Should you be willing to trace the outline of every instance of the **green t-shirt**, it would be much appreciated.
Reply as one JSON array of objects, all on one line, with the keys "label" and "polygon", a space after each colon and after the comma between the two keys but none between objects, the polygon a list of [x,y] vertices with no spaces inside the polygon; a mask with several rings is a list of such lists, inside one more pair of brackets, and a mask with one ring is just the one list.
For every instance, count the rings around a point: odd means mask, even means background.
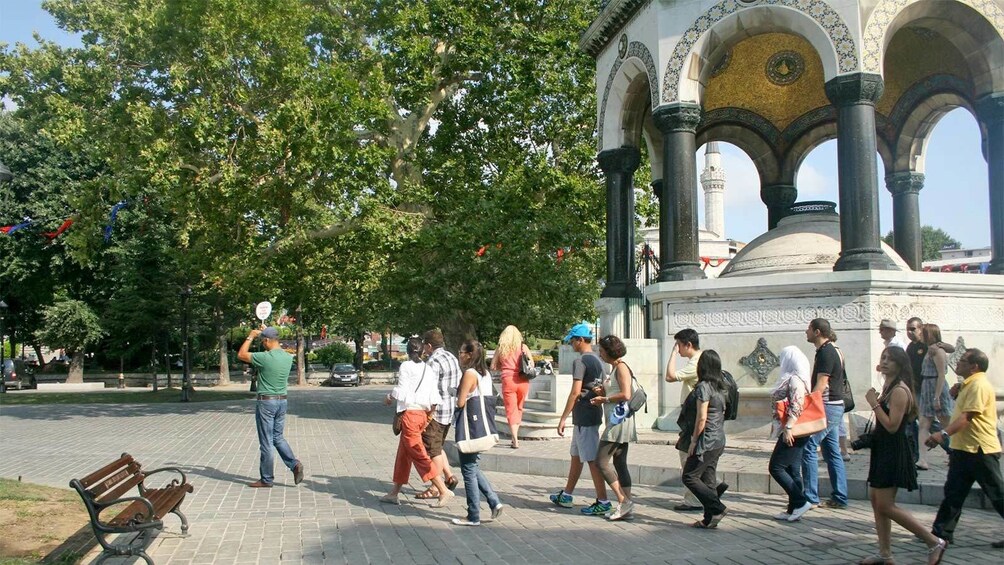
[{"label": "green t-shirt", "polygon": [[286,395],[289,375],[294,357],[279,347],[270,351],[251,353],[251,364],[258,369],[258,393],[266,395]]}]

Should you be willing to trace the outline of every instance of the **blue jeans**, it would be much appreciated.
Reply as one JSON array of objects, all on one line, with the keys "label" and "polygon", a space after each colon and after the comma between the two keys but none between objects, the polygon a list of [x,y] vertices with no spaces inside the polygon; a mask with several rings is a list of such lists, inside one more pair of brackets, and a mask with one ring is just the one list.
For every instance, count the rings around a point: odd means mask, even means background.
[{"label": "blue jeans", "polygon": [[801,470],[804,448],[810,437],[795,438],[792,446],[785,445],[783,437],[778,439],[770,458],[768,466],[769,473],[788,495],[788,502],[786,511],[789,515],[795,510],[803,506],[806,502],[804,484],[802,478]]},{"label": "blue jeans", "polygon": [[299,461],[295,457],[288,443],[283,436],[287,404],[286,398],[278,400],[257,400],[256,405],[256,424],[260,450],[260,479],[263,483],[272,484],[274,480],[273,471],[274,466],[273,447],[279,454],[284,464],[292,471]]},{"label": "blue jeans", "polygon": [[464,482],[468,511],[467,520],[473,522],[480,522],[480,496],[484,495],[491,509],[495,508],[500,504],[500,500],[487,479],[480,469],[479,465],[480,453],[459,453],[461,472]]},{"label": "blue jeans", "polygon": [[823,457],[826,462],[831,485],[831,501],[841,504],[848,504],[846,471],[839,447],[839,429],[844,413],[844,404],[825,404],[825,411],[827,422],[826,429],[810,437],[804,448],[802,460],[802,472],[804,480],[804,491],[806,500],[813,504],[819,504],[818,485],[818,468],[817,447],[821,446]]}]

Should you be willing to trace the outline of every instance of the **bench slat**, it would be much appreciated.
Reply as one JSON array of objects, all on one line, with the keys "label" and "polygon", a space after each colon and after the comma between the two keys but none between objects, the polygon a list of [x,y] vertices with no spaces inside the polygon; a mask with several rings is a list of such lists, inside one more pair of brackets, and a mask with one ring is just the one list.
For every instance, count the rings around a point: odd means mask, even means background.
[{"label": "bench slat", "polygon": [[104,479],[108,476],[121,468],[125,467],[134,462],[133,457],[127,454],[123,454],[123,456],[117,460],[88,475],[80,480],[83,487],[89,490],[92,485]]},{"label": "bench slat", "polygon": [[[154,519],[161,519],[173,509],[186,495],[188,489],[176,487],[147,491],[146,497],[154,507]],[[142,501],[134,501],[108,523],[114,526],[123,526],[140,514],[140,522],[148,521],[152,518],[146,515],[148,508]]]},{"label": "bench slat", "polygon": [[[147,477],[142,473],[138,473],[134,475],[126,475],[127,479],[119,483],[112,489],[102,494],[94,494],[94,499],[98,502],[110,502],[122,496],[144,481]],[[108,483],[114,485],[109,479]]]}]

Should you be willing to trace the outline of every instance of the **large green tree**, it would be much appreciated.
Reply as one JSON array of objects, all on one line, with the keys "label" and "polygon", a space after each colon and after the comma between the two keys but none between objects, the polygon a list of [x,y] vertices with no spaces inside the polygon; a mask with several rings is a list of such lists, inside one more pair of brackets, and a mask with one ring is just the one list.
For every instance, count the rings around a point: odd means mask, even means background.
[{"label": "large green tree", "polygon": [[[950,247],[961,247],[961,243],[942,229],[933,227],[925,224],[921,229],[922,261],[928,261],[937,260],[941,259],[940,250]],[[894,232],[890,231],[882,240],[890,246],[894,245]]]}]

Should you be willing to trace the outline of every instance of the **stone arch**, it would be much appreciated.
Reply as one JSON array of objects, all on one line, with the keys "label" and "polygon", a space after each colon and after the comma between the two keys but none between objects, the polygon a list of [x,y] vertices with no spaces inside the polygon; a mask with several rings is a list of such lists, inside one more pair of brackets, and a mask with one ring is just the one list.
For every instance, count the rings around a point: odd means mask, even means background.
[{"label": "stone arch", "polygon": [[815,48],[823,65],[826,80],[858,69],[859,64],[855,42],[848,26],[831,6],[821,0],[761,0],[754,6],[743,6],[735,0],[722,0],[703,14],[683,33],[667,63],[662,84],[662,103],[666,104],[678,101],[699,101],[700,92],[700,72],[685,72],[686,67],[696,70],[700,57],[707,58],[745,37],[771,31],[781,31],[802,36]]},{"label": "stone arch", "polygon": [[887,140],[892,150],[891,159],[886,162],[886,174],[909,171],[923,173],[925,164],[926,148],[931,133],[942,116],[957,108],[963,107],[976,117],[971,101],[968,97],[970,84],[952,75],[934,75],[914,85],[902,95],[888,118],[895,128],[896,136]]},{"label": "stone arch", "polygon": [[[795,179],[797,172],[805,158],[817,147],[827,141],[837,138],[837,124],[835,119],[829,120],[818,119],[799,131],[789,133],[791,125],[781,135],[791,140],[781,159],[781,176],[785,179]],[[877,140],[877,151],[887,169],[892,162],[893,154],[889,145],[880,135]]]},{"label": "stone arch", "polygon": [[868,19],[863,35],[862,67],[865,72],[881,74],[886,48],[897,31],[911,23],[922,22],[923,26],[939,32],[955,45],[968,61],[974,80],[974,90],[976,97],[987,93],[1004,91],[1004,30],[1004,8],[995,0],[880,0]]},{"label": "stone arch", "polygon": [[724,108],[704,113],[696,135],[696,147],[700,147],[709,141],[718,141],[730,143],[738,147],[750,157],[757,169],[761,186],[780,182],[780,163],[774,148],[779,134],[772,124],[749,111],[732,108]]},{"label": "stone arch", "polygon": [[[649,107],[649,115],[658,102],[658,88],[657,70],[652,54],[642,42],[630,42],[625,56],[616,60],[611,68],[606,81],[599,110],[598,123],[598,149],[618,147],[625,145],[637,146],[644,122],[644,109],[639,113],[639,108]],[[615,111],[607,112],[608,104],[615,104]],[[628,127],[633,128],[620,138],[621,133]],[[647,94],[647,99],[642,94]]]}]

